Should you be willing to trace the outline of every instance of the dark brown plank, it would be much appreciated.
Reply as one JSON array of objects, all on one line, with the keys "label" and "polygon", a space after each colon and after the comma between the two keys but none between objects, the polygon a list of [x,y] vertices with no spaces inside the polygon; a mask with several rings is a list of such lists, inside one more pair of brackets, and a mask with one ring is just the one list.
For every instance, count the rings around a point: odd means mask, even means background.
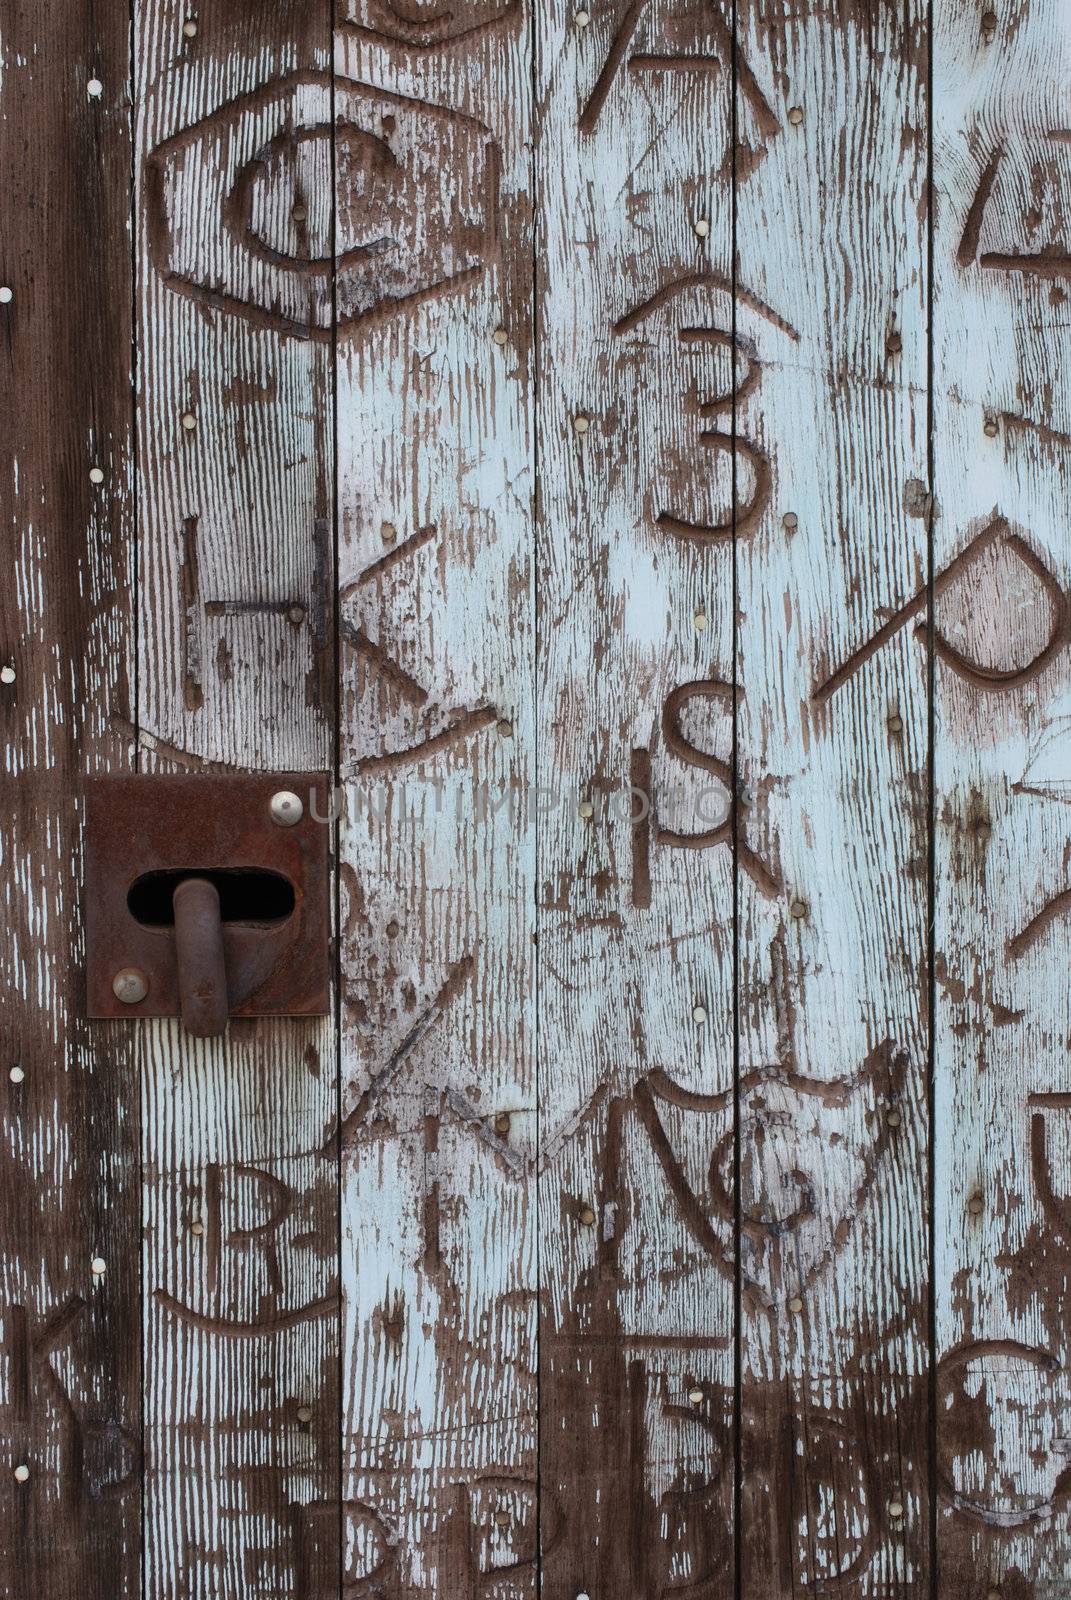
[{"label": "dark brown plank", "polygon": [[87,1024],[82,1017],[80,788],[85,771],[129,767],[131,747],[111,722],[131,717],[131,482],[128,10],[113,0],[50,8],[17,0],[5,8],[0,106],[0,280],[12,293],[0,306],[4,463],[0,484],[4,577],[0,590],[0,783],[3,937],[0,943],[0,1313],[3,1359],[0,1365],[0,1594],[50,1600],[115,1600],[140,1594],[140,1319],[138,1103],[134,1041],[121,1025]]}]

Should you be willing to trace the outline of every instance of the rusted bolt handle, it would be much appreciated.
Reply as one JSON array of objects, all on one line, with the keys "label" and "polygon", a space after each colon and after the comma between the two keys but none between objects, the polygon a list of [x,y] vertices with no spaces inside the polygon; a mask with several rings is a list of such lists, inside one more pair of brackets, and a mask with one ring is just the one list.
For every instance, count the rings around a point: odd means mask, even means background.
[{"label": "rusted bolt handle", "polygon": [[177,968],[182,1020],[187,1031],[196,1037],[212,1037],[225,1033],[228,1015],[228,998],[219,897],[215,886],[205,878],[192,877],[182,880],[174,891],[173,901]]}]

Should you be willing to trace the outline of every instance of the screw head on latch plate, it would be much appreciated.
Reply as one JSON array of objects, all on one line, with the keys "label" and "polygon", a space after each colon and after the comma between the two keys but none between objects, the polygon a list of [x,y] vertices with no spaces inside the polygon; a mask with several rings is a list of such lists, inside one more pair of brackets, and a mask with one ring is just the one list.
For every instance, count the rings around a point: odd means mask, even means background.
[{"label": "screw head on latch plate", "polygon": [[296,825],[302,818],[304,810],[300,797],[292,791],[282,789],[273,795],[270,804],[271,819],[278,825],[288,827]]},{"label": "screw head on latch plate", "polygon": [[125,1004],[137,1004],[145,999],[149,991],[149,983],[144,973],[136,968],[128,967],[119,970],[114,976],[112,984],[113,991],[118,999]]}]

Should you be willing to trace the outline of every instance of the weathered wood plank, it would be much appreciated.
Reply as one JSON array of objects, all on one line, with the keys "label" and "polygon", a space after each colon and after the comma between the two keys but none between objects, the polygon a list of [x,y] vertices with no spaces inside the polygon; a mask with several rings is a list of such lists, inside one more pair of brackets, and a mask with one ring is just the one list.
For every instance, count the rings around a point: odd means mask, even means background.
[{"label": "weathered wood plank", "polygon": [[1070,1241],[1066,1224],[1069,1001],[1066,927],[1068,802],[1071,792],[1067,478],[1071,456],[1069,265],[1071,14],[1052,0],[1019,0],[985,14],[956,0],[936,0],[934,42],[936,569],[936,1010],[937,1449],[940,1593],[954,1599],[992,1592],[1011,1600],[1063,1595],[1071,1584],[1066,1442],[1071,1433],[1067,1302]]},{"label": "weathered wood plank", "polygon": [[739,1154],[742,1539],[741,1595],[759,1600],[824,1592],[913,1597],[928,1593],[927,1278],[927,657],[908,626],[879,651],[866,646],[890,611],[924,590],[927,576],[927,366],[925,5],[805,5],[759,4],[739,10],[738,120],[748,117],[753,81],[765,91],[772,120],[751,162],[737,163],[737,331],[748,362],[736,395],[737,515],[738,848],[759,851],[777,884],[765,894],[741,854],[739,878]]},{"label": "weathered wood plank", "polygon": [[539,782],[549,801],[538,825],[540,1157],[542,1593],[551,1600],[614,1594],[634,1600],[670,1590],[706,1595],[733,1572],[733,1218],[710,1184],[711,1160],[732,1142],[733,1040],[732,854],[728,823],[732,726],[732,413],[730,185],[731,30],[721,9],[695,4],[593,8],[586,27],[576,6],[557,0],[536,8],[538,137],[537,396],[539,483]]},{"label": "weathered wood plank", "polygon": [[82,782],[85,771],[129,766],[132,746],[109,726],[109,708],[128,709],[132,674],[132,466],[129,382],[130,333],[128,19],[126,6],[73,4],[51,11],[15,2],[4,9],[0,79],[0,375],[3,452],[0,495],[5,577],[0,587],[0,864],[0,1075],[4,1132],[0,1160],[0,1594],[93,1600],[140,1595],[140,1318],[137,1064],[131,1038],[119,1027],[85,1023],[81,964]]},{"label": "weathered wood plank", "polygon": [[[534,667],[532,547],[530,58],[527,23],[515,5],[465,4],[423,26],[394,7],[369,3],[343,8],[337,39],[338,418],[342,751],[347,809],[342,840],[344,1338],[343,1489],[348,1527],[345,1581],[393,1596],[491,1595],[506,1600],[534,1595],[536,1556],[534,1230]],[[384,241],[369,265],[345,253],[367,237]]]},{"label": "weathered wood plank", "polygon": [[0,1595],[38,1594],[43,1600],[141,1595],[138,1099],[133,1041],[123,1030],[83,1019],[82,932],[82,781],[87,771],[130,766],[132,746],[106,722],[109,706],[128,706],[133,655],[130,382],[130,112],[126,103],[128,24],[125,6],[67,6],[61,14],[13,4],[5,9],[0,97],[0,283],[0,384],[3,443],[0,502],[6,580],[0,586],[0,778],[3,939],[0,955],[0,1075],[3,1087],[3,1154],[0,1160],[0,1431],[4,1437],[0,1490]]},{"label": "weathered wood plank", "polygon": [[[323,769],[333,761],[333,529],[331,12],[326,4],[204,10],[188,32],[182,10],[136,4],[138,241],[140,648],[138,722],[147,766],[216,763],[243,768]],[[191,1042],[176,1023],[151,1026],[144,1051],[146,1592],[154,1596],[317,1596],[338,1591],[338,1364],[337,1163],[322,1142],[337,1103],[335,1032],[327,1020],[232,1022],[225,1042]]]}]

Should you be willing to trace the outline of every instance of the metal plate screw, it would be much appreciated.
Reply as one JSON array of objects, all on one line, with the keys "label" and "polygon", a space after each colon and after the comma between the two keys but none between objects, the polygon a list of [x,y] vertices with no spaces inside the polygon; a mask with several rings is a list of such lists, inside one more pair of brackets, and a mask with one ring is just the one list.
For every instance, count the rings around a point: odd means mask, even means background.
[{"label": "metal plate screw", "polygon": [[280,790],[273,795],[270,804],[271,819],[278,825],[288,827],[293,826],[300,822],[304,813],[303,803],[297,794],[288,790]]},{"label": "metal plate screw", "polygon": [[138,969],[131,967],[122,969],[115,974],[112,985],[113,991],[117,998],[125,1004],[137,1004],[145,999],[150,988],[145,974]]}]

